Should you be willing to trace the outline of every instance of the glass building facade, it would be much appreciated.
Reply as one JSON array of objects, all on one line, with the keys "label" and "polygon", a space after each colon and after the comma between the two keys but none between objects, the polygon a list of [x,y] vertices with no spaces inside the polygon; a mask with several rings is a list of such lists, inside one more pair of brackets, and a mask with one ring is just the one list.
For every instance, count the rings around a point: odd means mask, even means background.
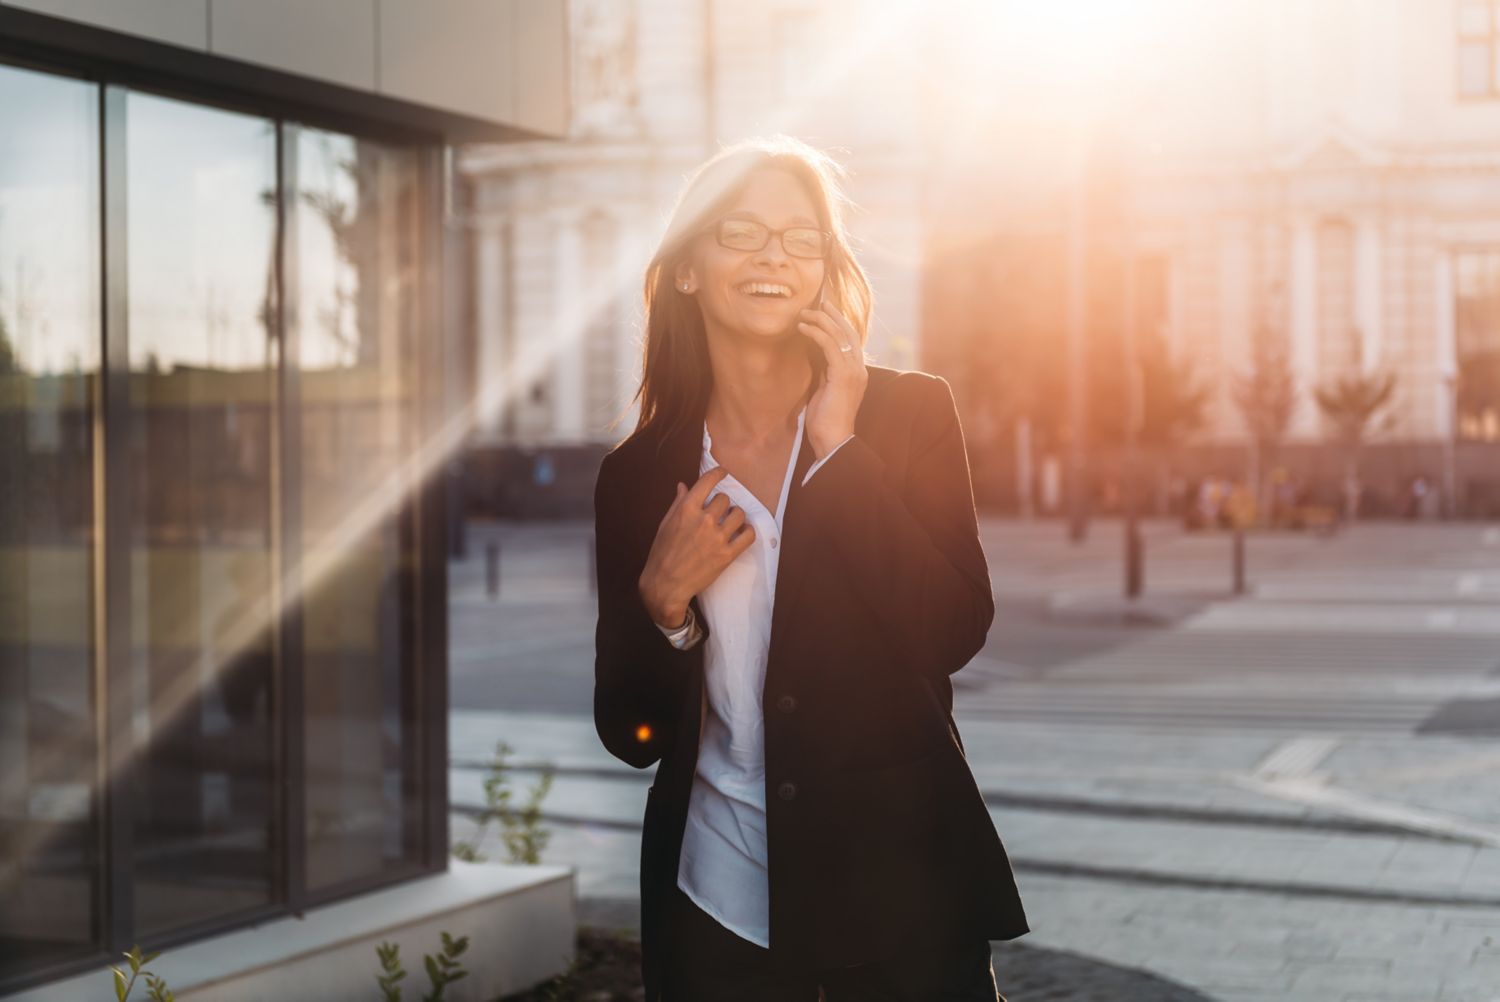
[{"label": "glass building facade", "polygon": [[423,467],[442,379],[440,142],[432,137],[365,130],[214,96],[213,102],[73,68],[0,59],[0,992],[96,964],[135,943],[160,948],[443,868],[447,857],[443,485]]}]

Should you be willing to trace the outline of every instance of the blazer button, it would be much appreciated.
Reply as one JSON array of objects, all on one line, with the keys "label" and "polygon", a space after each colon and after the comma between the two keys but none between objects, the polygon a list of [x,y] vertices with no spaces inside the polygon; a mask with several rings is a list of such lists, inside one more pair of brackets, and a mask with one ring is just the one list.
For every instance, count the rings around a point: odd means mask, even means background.
[{"label": "blazer button", "polygon": [[777,699],[777,706],[779,710],[789,713],[794,711],[797,706],[797,700],[792,695],[783,695]]},{"label": "blazer button", "polygon": [[797,792],[795,784],[791,782],[782,782],[778,788],[778,794],[781,799],[789,801],[795,798]]}]

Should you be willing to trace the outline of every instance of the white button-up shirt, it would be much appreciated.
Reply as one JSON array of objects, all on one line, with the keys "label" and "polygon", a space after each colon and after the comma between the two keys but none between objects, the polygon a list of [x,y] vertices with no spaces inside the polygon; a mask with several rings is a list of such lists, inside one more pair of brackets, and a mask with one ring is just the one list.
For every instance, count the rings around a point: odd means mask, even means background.
[{"label": "white button-up shirt", "polygon": [[[762,699],[784,509],[803,436],[805,405],[798,415],[797,432],[774,514],[731,474],[725,475],[708,498],[722,492],[745,513],[756,539],[697,597],[713,628],[704,656],[707,707],[677,875],[678,887],[726,929],[769,949],[769,920]],[[688,621],[676,630],[661,627],[677,646],[689,648],[703,636],[690,609]],[[712,455],[712,441],[705,420],[700,476],[719,465]],[[808,469],[803,485],[846,441]]]}]

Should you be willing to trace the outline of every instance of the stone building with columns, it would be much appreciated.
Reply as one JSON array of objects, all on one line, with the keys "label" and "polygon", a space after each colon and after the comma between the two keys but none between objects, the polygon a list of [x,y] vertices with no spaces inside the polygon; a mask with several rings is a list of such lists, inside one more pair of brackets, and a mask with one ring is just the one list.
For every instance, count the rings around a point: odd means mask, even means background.
[{"label": "stone building with columns", "polygon": [[[1234,103],[1195,106],[1219,119],[1195,133],[1178,121],[1175,135],[1156,135],[1135,149],[1140,246],[1164,259],[1163,321],[1172,344],[1205,360],[1221,387],[1232,371],[1246,369],[1256,332],[1282,337],[1301,397],[1288,433],[1293,461],[1309,478],[1327,480],[1339,475],[1329,450],[1334,428],[1313,402],[1311,390],[1351,376],[1393,373],[1397,381],[1386,425],[1372,433],[1366,482],[1396,509],[1408,478],[1421,475],[1441,491],[1451,513],[1500,515],[1500,5],[1493,2],[1296,4],[1277,1],[1237,42],[1251,57],[1224,56],[1230,73],[1240,65],[1257,84],[1239,89]],[[1244,438],[1229,392],[1217,393],[1207,438],[1220,443]]]},{"label": "stone building with columns", "polygon": [[[1211,393],[1203,427],[1171,455],[1173,471],[1189,479],[1214,471],[1239,479],[1248,470],[1246,425],[1232,394],[1260,337],[1280,342],[1295,378],[1299,398],[1278,463],[1327,501],[1337,500],[1343,465],[1331,423],[1314,403],[1313,390],[1343,378],[1395,373],[1394,397],[1369,436],[1361,464],[1367,513],[1401,512],[1414,477],[1424,477],[1452,514],[1500,515],[1500,3],[1488,0],[1418,4],[1399,0],[1226,0],[1209,10],[1175,7],[1183,21],[1143,42],[1083,114],[1075,94],[1049,95],[1031,80],[999,99],[978,129],[1003,137],[1005,148],[991,159],[1028,183],[998,184],[996,166],[975,164],[967,179],[930,199],[930,231],[968,234],[968,246],[1043,249],[1048,290],[1018,294],[1048,297],[1045,341],[1062,355],[1069,172],[1058,122],[1072,115],[1120,215],[1089,218],[1090,238],[1118,253],[1125,233],[1136,269],[1139,317],[1178,356],[1189,361]],[[1032,462],[1017,461],[1007,427],[998,427],[976,460],[979,495],[1003,507],[1023,492],[1014,470],[1043,469],[1063,454],[1055,436]],[[1014,311],[1001,308],[963,342],[940,347],[926,331],[929,360],[939,366],[981,356],[984,340],[1004,341]],[[1089,337],[1116,338],[1125,311],[1107,299],[1090,318]],[[987,392],[978,385],[959,397],[974,407],[976,438],[985,440]],[[991,302],[1006,273],[993,267],[981,281],[955,277],[983,290],[971,303]],[[1118,459],[1101,448],[1091,457],[1096,477],[1114,476]],[[1093,340],[1089,364],[1104,370],[1110,357]],[[947,298],[929,285],[930,302]]]},{"label": "stone building with columns", "polygon": [[829,151],[850,171],[849,193],[860,208],[850,221],[856,248],[875,288],[876,307],[868,354],[878,363],[909,367],[915,364],[919,298],[920,178],[909,136],[916,98],[875,66],[890,68],[913,55],[894,51],[893,38],[880,34],[881,17],[844,21],[840,31],[868,52],[888,48],[885,57],[831,64],[819,51],[845,3],[780,0],[751,8],[724,0],[575,0],[570,4],[573,116],[566,140],[464,147],[457,160],[464,201],[462,213],[472,258],[468,295],[476,418],[468,474],[485,510],[516,514],[586,510],[598,454],[633,429],[641,353],[641,279],[687,173],[723,144],[748,136],[785,131]]}]

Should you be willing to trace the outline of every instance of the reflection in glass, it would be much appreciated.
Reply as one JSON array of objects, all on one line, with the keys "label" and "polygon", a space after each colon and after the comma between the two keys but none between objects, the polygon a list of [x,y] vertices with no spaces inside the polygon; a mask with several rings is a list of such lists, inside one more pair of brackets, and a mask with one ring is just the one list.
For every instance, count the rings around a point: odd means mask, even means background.
[{"label": "reflection in glass", "polygon": [[272,750],[270,621],[273,374],[270,331],[276,176],[274,123],[131,92],[126,100],[131,462],[136,491],[132,513],[132,680],[137,739],[143,749],[136,774],[134,861],[137,937],[265,904],[271,899]]},{"label": "reflection in glass", "polygon": [[419,174],[413,153],[324,131],[295,132],[294,210],[295,322],[300,345],[301,390],[302,570],[305,588],[304,635],[307,885],[313,891],[389,872],[396,864],[416,859],[419,836],[414,711],[412,484],[404,480],[403,463],[413,454]]},{"label": "reflection in glass", "polygon": [[97,90],[91,84],[0,66],[0,880],[0,977],[90,951],[97,940],[95,905],[99,867],[92,793],[99,754],[94,736],[93,521],[93,403],[99,368]]}]

